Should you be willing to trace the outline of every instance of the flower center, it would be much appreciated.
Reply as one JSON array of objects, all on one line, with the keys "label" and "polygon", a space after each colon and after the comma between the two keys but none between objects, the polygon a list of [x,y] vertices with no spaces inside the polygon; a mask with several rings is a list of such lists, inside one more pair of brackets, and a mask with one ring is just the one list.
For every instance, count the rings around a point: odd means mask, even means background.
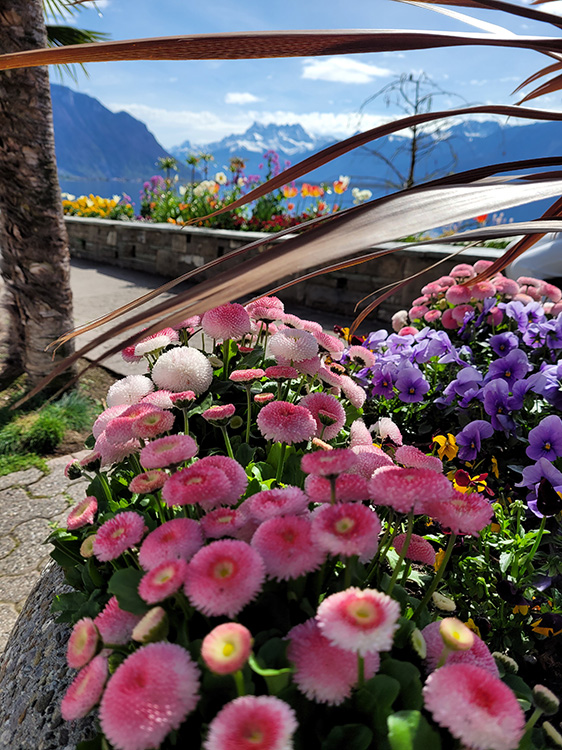
[{"label": "flower center", "polygon": [[121,537],[125,532],[125,529],[121,527],[121,528],[116,529],[111,535],[112,539],[117,539]]},{"label": "flower center", "polygon": [[213,573],[214,578],[219,579],[223,579],[231,577],[235,571],[235,563],[231,560],[222,560],[214,566]]},{"label": "flower center", "polygon": [[352,518],[348,517],[344,517],[339,520],[335,523],[335,529],[337,533],[341,534],[345,534],[351,531],[355,527],[355,522]]},{"label": "flower center", "polygon": [[235,646],[230,642],[226,642],[223,647],[223,656],[228,657],[229,657],[233,654],[235,650]]},{"label": "flower center", "polygon": [[369,601],[359,599],[350,603],[347,608],[347,612],[353,623],[361,628],[369,629],[377,626],[382,618],[378,608],[373,603]]},{"label": "flower center", "polygon": [[552,450],[551,449],[551,444],[550,442],[546,442],[544,445],[544,449],[548,451]]}]

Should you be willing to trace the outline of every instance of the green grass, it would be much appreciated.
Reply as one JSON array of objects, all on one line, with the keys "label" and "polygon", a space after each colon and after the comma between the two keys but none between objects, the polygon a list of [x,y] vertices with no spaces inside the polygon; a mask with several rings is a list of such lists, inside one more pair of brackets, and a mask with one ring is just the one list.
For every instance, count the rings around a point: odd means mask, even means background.
[{"label": "green grass", "polygon": [[0,476],[4,476],[13,472],[28,469],[34,467],[38,468],[45,473],[48,473],[48,467],[45,459],[35,454],[29,453],[28,454],[0,455]]}]

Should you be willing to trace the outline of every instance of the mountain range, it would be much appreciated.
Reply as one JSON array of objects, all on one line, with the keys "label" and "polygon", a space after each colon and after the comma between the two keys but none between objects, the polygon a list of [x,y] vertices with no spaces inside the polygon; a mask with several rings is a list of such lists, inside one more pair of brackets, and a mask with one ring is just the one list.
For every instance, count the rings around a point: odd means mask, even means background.
[{"label": "mountain range", "polygon": [[[254,124],[241,134],[234,134],[209,144],[192,144],[187,140],[166,152],[143,123],[124,112],[112,113],[96,99],[53,83],[52,91],[57,159],[61,176],[72,177],[114,179],[146,179],[156,172],[155,163],[159,157],[173,155],[182,164],[180,178],[189,179],[193,171],[184,164],[186,156],[203,151],[213,155],[214,161],[208,166],[208,175],[227,170],[232,157],[236,156],[245,162],[247,174],[265,174],[264,154],[271,149],[279,154],[281,168],[300,161],[334,142],[334,137],[315,138],[298,125]],[[463,120],[419,141],[415,174],[417,181],[499,162],[560,154],[562,146],[562,126],[556,122],[537,122],[521,125],[510,124],[504,125],[492,120]],[[306,182],[330,182],[342,175],[350,175],[352,187],[367,187],[377,196],[397,188],[408,172],[412,149],[412,138],[398,133],[382,138],[366,147],[356,149],[317,169],[302,178]],[[518,219],[533,215],[535,209],[512,209],[508,215]],[[197,178],[206,176],[199,170]]]}]

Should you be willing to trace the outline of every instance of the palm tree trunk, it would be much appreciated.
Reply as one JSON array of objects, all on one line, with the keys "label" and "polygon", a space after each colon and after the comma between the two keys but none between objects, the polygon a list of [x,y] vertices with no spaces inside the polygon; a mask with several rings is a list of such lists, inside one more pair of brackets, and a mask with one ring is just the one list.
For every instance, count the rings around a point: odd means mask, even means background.
[{"label": "palm tree trunk", "polygon": [[[35,384],[54,367],[51,355],[44,351],[46,345],[73,325],[68,242],[62,211],[55,155],[49,80],[46,67],[0,72],[0,268],[6,288],[6,307],[9,317],[7,332],[8,355],[4,365],[11,376],[23,372],[28,374],[29,384]],[[4,53],[47,46],[41,0],[2,0],[0,6],[0,53]],[[67,348],[57,353],[57,359],[68,355],[71,351]],[[61,386],[61,379],[50,388]]]}]

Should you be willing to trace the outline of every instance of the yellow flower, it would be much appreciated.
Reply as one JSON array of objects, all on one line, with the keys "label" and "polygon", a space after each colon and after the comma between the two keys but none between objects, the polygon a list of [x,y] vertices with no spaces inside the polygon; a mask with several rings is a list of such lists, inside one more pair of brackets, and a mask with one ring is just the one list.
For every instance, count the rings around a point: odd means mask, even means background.
[{"label": "yellow flower", "polygon": [[454,459],[458,452],[458,447],[455,438],[452,434],[448,433],[446,438],[444,435],[438,435],[433,438],[433,442],[437,443],[438,447],[438,456],[442,461],[444,456],[449,460]]},{"label": "yellow flower", "polygon": [[491,523],[490,528],[491,531],[495,533],[498,533],[501,529],[500,525],[496,523]]},{"label": "yellow flower", "polygon": [[481,635],[480,631],[478,627],[474,622],[472,618],[469,618],[465,625],[479,637],[481,637]]},{"label": "yellow flower", "polygon": [[498,463],[496,458],[492,456],[491,459],[492,471],[493,475],[497,478],[499,478],[499,474]]},{"label": "yellow flower", "polygon": [[517,613],[521,614],[525,616],[528,614],[529,610],[529,606],[527,605],[516,605],[513,609],[513,613],[517,614]]},{"label": "yellow flower", "polygon": [[533,632],[543,635],[547,637],[556,636],[562,633],[562,629],[556,632],[555,633],[553,627],[541,627],[542,618],[533,624],[532,628]]},{"label": "yellow flower", "polygon": [[445,556],[445,551],[441,547],[436,554],[436,557],[434,565],[435,571],[438,571],[442,564],[443,560]]}]

